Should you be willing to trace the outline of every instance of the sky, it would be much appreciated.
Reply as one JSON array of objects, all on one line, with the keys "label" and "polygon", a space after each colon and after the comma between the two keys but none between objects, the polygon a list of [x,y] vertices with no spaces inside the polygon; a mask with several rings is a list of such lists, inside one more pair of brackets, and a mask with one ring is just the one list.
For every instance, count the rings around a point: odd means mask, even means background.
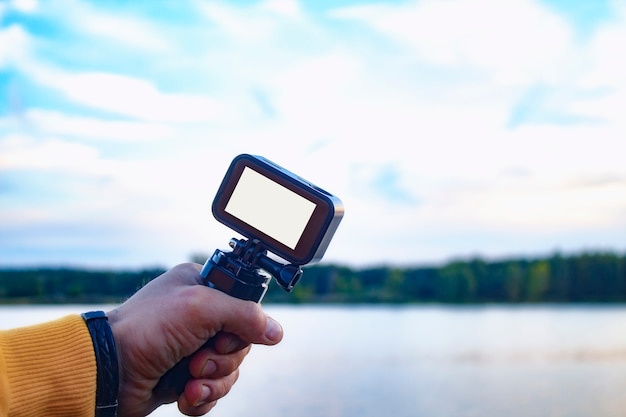
[{"label": "sky", "polygon": [[345,204],[345,215],[322,261],[356,267],[433,264],[471,257],[490,259],[602,250],[626,252],[626,62],[621,51],[626,43],[626,0],[554,0],[332,0],[145,1],[0,0],[0,266],[75,266],[95,268],[169,267],[226,246],[235,233],[211,217],[210,205],[232,158],[243,153],[261,155],[336,195]]}]

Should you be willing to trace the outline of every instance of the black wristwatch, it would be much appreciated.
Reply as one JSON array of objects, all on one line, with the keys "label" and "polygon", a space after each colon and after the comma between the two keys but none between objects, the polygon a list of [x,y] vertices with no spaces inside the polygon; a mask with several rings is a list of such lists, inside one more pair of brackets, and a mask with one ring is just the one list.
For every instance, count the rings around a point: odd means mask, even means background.
[{"label": "black wristwatch", "polygon": [[93,311],[82,314],[92,338],[97,368],[96,406],[95,417],[117,417],[119,382],[118,359],[113,335],[109,325],[107,315],[102,311]]}]

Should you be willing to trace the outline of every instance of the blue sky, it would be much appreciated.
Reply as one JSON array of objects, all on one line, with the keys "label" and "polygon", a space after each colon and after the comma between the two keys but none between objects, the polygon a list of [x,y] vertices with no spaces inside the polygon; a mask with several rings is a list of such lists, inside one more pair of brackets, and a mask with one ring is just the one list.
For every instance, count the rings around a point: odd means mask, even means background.
[{"label": "blue sky", "polygon": [[341,197],[347,213],[324,260],[356,266],[438,263],[454,258],[477,256],[488,258],[597,250],[626,250],[626,122],[626,64],[618,51],[626,42],[626,2],[543,0],[294,1],[290,0],[109,2],[16,0],[0,2],[0,265],[73,265],[93,267],[169,266],[226,245],[234,233],[211,218],[210,203],[231,159],[241,153],[261,154]]}]

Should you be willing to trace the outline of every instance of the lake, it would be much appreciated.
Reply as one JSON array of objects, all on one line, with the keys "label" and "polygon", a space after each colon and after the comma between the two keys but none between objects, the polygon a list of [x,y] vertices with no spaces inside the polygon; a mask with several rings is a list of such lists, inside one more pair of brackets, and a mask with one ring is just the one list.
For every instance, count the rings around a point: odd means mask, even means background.
[{"label": "lake", "polygon": [[[626,415],[626,306],[480,306],[458,307],[434,306],[288,306],[266,305],[265,310],[282,323],[285,330],[284,341],[276,347],[255,346],[243,365],[239,380],[231,392],[209,415],[217,417],[265,416],[282,417],[378,417],[383,416],[476,417],[621,417]],[[82,312],[95,306],[16,307],[0,306],[0,327],[6,328],[48,320],[72,312]],[[166,406],[151,415],[163,417],[180,415],[175,406]]]}]

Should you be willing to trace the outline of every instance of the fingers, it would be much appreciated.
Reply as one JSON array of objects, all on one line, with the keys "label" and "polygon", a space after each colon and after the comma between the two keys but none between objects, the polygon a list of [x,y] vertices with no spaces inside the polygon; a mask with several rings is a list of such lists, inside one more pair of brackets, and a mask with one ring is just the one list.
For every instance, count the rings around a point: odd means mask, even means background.
[{"label": "fingers", "polygon": [[178,397],[178,407],[181,412],[190,416],[198,416],[209,412],[216,404],[217,400],[228,393],[239,376],[239,367],[250,350],[251,346],[234,334],[218,334],[207,346],[199,350],[190,358],[189,369],[193,379],[187,382],[184,392]]},{"label": "fingers", "polygon": [[200,379],[205,378],[218,378],[223,377],[232,373],[239,367],[250,350],[250,345],[246,345],[240,347],[233,352],[219,352],[216,347],[212,346],[200,349],[190,358],[189,365],[189,371],[192,377]]},{"label": "fingers", "polygon": [[184,414],[191,416],[198,416],[208,413],[216,404],[217,400],[225,396],[230,390],[238,378],[239,371],[235,370],[234,372],[224,377],[216,379],[195,379],[188,382],[183,393],[178,397],[178,408]]},{"label": "fingers", "polygon": [[234,334],[224,332],[220,332],[210,340],[216,351],[221,354],[228,354],[242,349],[249,345],[249,343],[243,340],[238,336]]},{"label": "fingers", "polygon": [[283,330],[280,324],[264,313],[260,305],[251,301],[245,301],[236,299],[220,291],[207,287],[203,287],[204,290],[211,291],[212,304],[205,303],[200,306],[205,310],[204,317],[219,317],[222,326],[220,330],[226,332],[238,335],[241,339],[249,343],[269,345],[274,345],[280,342],[283,336]]},{"label": "fingers", "polygon": [[[242,339],[249,343],[272,345],[277,344],[282,339],[283,333],[282,327],[263,312],[259,304],[234,298],[220,291],[204,285],[200,272],[202,267],[197,264],[188,263],[178,265],[157,279],[167,286],[183,284],[185,288],[177,290],[179,305],[172,307],[189,320],[185,321],[192,332],[199,328],[205,329],[211,328],[232,333],[239,335]],[[168,294],[171,295],[172,291],[168,289]]]}]

